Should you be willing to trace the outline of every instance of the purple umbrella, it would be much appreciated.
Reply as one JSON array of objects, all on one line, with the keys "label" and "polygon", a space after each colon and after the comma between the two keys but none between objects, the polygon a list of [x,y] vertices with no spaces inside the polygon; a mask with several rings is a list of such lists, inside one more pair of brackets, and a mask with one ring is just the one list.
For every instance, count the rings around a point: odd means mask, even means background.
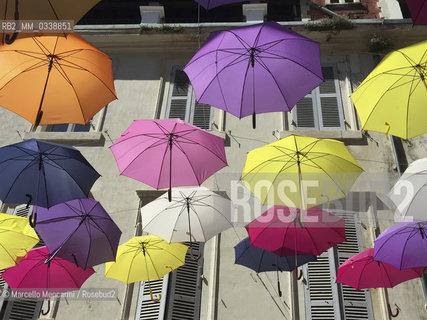
[{"label": "purple umbrella", "polygon": [[224,110],[240,118],[253,114],[253,125],[255,128],[255,114],[260,113],[291,110],[299,100],[323,82],[320,60],[319,44],[294,32],[274,22],[265,23],[211,33],[208,39],[184,69],[192,84],[198,102],[211,105]]},{"label": "purple umbrella", "polygon": [[99,264],[110,261],[114,261],[121,234],[120,230],[101,205],[100,203],[92,199],[78,199],[55,205],[49,209],[39,208],[38,215],[38,222],[36,226],[36,230],[47,246],[53,257],[57,256],[72,262],[84,269]]},{"label": "purple umbrella", "polygon": [[244,0],[194,0],[198,3],[203,7],[208,10],[209,10],[216,7],[233,3],[242,2],[244,2]]},{"label": "purple umbrella", "polygon": [[427,221],[416,220],[412,221],[403,221],[385,230],[375,241],[375,249],[374,260],[385,262],[392,265],[401,270],[411,268],[427,266]]},{"label": "purple umbrella", "polygon": [[414,25],[427,25],[427,0],[406,0],[413,22]]}]

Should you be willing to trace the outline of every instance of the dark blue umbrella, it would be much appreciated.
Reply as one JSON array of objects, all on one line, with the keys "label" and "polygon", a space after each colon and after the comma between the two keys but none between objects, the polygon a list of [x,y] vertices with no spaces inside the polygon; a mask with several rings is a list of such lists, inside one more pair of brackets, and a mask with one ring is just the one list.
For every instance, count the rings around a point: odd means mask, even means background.
[{"label": "dark blue umbrella", "polygon": [[313,255],[307,255],[287,256],[281,257],[269,251],[257,247],[251,246],[249,238],[245,238],[234,247],[235,251],[235,263],[245,266],[257,272],[276,271],[277,273],[277,279],[279,296],[281,296],[280,285],[278,277],[278,271],[291,271],[304,264],[315,260],[318,258]]},{"label": "dark blue umbrella", "polygon": [[38,208],[38,217],[37,224],[35,229],[48,248],[52,255],[51,260],[55,255],[74,263],[81,268],[85,269],[99,264],[115,260],[121,234],[121,231],[101,205],[101,204],[95,200],[86,198],[73,200],[56,205],[48,209],[42,208]]},{"label": "dark blue umbrella", "polygon": [[45,142],[33,139],[0,148],[0,201],[12,203],[26,203],[48,208],[56,204],[74,199],[87,197],[92,185],[100,176],[78,150],[70,146]]}]

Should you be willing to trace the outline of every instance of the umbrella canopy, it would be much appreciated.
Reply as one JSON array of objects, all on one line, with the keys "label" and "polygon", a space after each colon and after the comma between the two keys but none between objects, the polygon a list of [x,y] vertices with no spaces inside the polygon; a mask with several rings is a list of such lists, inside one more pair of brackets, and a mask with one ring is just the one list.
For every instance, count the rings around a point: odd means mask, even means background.
[{"label": "umbrella canopy", "polygon": [[76,23],[96,4],[101,0],[89,0],[73,2],[71,3],[67,0],[39,0],[35,1],[15,0],[4,0],[0,2],[0,11],[2,20],[72,20]]},{"label": "umbrella canopy", "polygon": [[163,195],[141,208],[142,226],[144,231],[158,236],[169,242],[182,242],[186,241],[205,242],[217,234],[233,226],[231,220],[231,201],[203,187],[197,188],[175,188],[172,193],[172,201],[169,203],[167,194]]},{"label": "umbrella canopy", "polygon": [[110,148],[114,155],[121,174],[133,178],[158,189],[169,187],[169,193],[172,186],[190,186],[199,185],[217,171],[227,165],[224,146],[224,140],[220,137],[189,124],[179,119],[168,119],[164,120],[136,120],[131,125]]},{"label": "umbrella canopy", "polygon": [[[90,44],[76,33],[65,36],[48,35],[18,39],[10,45],[0,47],[0,64],[2,68],[0,72],[0,105],[26,119],[33,124],[38,125],[70,123],[86,124],[94,115],[108,103],[116,98],[112,74],[111,59],[105,54]],[[25,87],[25,94],[21,93]]]},{"label": "umbrella canopy", "polygon": [[402,138],[408,139],[427,132],[426,126],[427,116],[424,106],[427,99],[427,54],[427,40],[398,50],[388,54],[372,72],[365,79],[351,96],[357,110],[363,129],[388,133]]},{"label": "umbrella canopy", "polygon": [[[322,210],[320,208],[314,207],[297,214],[297,209],[280,206],[273,206],[256,219],[246,226],[249,236],[251,245],[273,252],[278,255],[283,256],[298,252],[313,255],[319,255],[323,252],[331,247],[340,243],[346,241],[345,230],[345,223],[344,219]],[[300,213],[303,217],[304,221],[304,228],[297,220]]]},{"label": "umbrella canopy", "polygon": [[414,25],[427,25],[427,0],[406,0],[407,5],[409,9],[413,22]]},{"label": "umbrella canopy", "polygon": [[276,271],[292,271],[297,267],[309,262],[314,261],[318,258],[313,255],[307,255],[287,256],[281,257],[269,251],[253,246],[251,247],[249,238],[245,238],[234,247],[235,251],[235,263],[245,266],[257,272]]},{"label": "umbrella canopy", "polygon": [[330,200],[345,197],[354,182],[363,170],[350,153],[343,143],[335,140],[311,138],[302,136],[291,135],[287,137],[251,151],[247,155],[246,162],[241,177],[242,184],[246,187],[264,204],[282,205],[299,208],[308,208]]},{"label": "umbrella canopy", "polygon": [[374,253],[374,249],[372,248],[355,255],[346,260],[338,269],[336,282],[348,285],[358,290],[369,288],[377,288],[381,287],[386,288],[391,288],[401,283],[412,279],[421,277],[423,272],[424,268],[413,268],[402,270],[400,270],[391,265],[384,262],[375,261],[373,257]]},{"label": "umbrella canopy", "polygon": [[208,10],[212,9],[216,7],[233,3],[242,2],[247,1],[245,0],[194,0],[198,3],[203,7]]},{"label": "umbrella canopy", "polygon": [[0,175],[2,179],[0,186],[0,198],[3,202],[16,203],[26,203],[28,194],[31,199],[30,203],[43,207],[50,207],[59,203],[74,199],[87,197],[91,187],[100,176],[82,155],[78,150],[70,146],[46,142],[33,139],[6,146],[0,148]]},{"label": "umbrella canopy", "polygon": [[14,266],[19,262],[20,258],[26,255],[30,249],[36,245],[39,241],[39,239],[34,229],[30,227],[28,219],[3,213],[0,213],[0,270]]},{"label": "umbrella canopy", "polygon": [[274,22],[265,23],[211,33],[204,44],[184,69],[192,84],[198,102],[211,105],[224,110],[240,118],[261,113],[280,111],[289,111],[302,98],[323,82],[320,61],[319,44],[294,32]]},{"label": "umbrella canopy", "polygon": [[427,267],[427,221],[413,220],[415,221],[402,221],[385,230],[375,241],[375,250],[374,259],[380,261],[390,264],[401,270],[410,268],[421,267]]},{"label": "umbrella canopy", "polygon": [[83,269],[106,262],[115,260],[117,249],[120,239],[121,231],[101,205],[100,203],[92,199],[85,199],[73,200],[55,205],[49,209],[43,208],[38,208],[38,216],[36,230],[45,243],[52,255],[60,257],[74,263]]},{"label": "umbrella canopy", "polygon": [[7,269],[3,272],[2,277],[12,289],[34,289],[37,291],[45,293],[48,292],[51,294],[65,292],[79,289],[83,284],[95,271],[91,268],[84,270],[78,267],[72,263],[57,257],[48,262],[46,261],[51,257],[46,247],[39,247],[30,251],[27,256],[23,258],[17,266]]},{"label": "umbrella canopy", "polygon": [[181,266],[185,263],[185,258],[188,247],[180,243],[174,243],[170,244],[158,237],[153,235],[135,237],[123,244],[119,246],[117,253],[116,262],[106,262],[105,276],[116,279],[128,284],[139,281],[154,280],[160,279],[166,274]]},{"label": "umbrella canopy", "polygon": [[408,216],[421,220],[427,220],[427,212],[425,211],[427,192],[427,158],[422,158],[411,163],[390,191],[388,195],[396,206],[399,214],[402,216]]}]

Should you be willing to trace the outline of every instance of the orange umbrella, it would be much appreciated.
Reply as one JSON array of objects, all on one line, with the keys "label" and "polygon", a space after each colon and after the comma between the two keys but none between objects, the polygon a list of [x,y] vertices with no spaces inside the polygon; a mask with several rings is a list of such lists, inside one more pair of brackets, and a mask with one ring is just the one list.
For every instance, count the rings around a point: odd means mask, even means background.
[{"label": "orange umbrella", "polygon": [[0,46],[0,106],[10,110],[36,125],[68,123],[76,123],[85,124],[101,109],[108,103],[116,98],[112,74],[111,59],[105,54],[86,41],[75,32],[66,36],[48,35],[18,39],[10,45]]}]

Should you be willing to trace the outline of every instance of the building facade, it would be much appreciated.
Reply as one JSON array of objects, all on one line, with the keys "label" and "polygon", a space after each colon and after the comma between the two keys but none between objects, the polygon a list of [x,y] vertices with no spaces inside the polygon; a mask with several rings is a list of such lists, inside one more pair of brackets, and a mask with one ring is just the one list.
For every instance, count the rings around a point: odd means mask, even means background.
[{"label": "building facade", "polygon": [[[104,265],[95,267],[96,273],[84,283],[84,288],[115,291],[114,299],[57,299],[32,301],[23,299],[1,301],[3,319],[193,319],[391,319],[398,305],[400,319],[427,319],[425,286],[422,279],[415,279],[391,289],[375,289],[358,291],[335,282],[337,267],[348,257],[372,247],[375,237],[395,222],[394,212],[387,201],[386,194],[408,164],[427,155],[424,136],[406,141],[387,139],[383,133],[362,132],[350,95],[389,50],[397,49],[426,39],[426,28],[412,26],[403,2],[392,0],[301,0],[283,1],[269,0],[256,3],[235,4],[206,11],[189,0],[167,0],[156,3],[145,1],[101,1],[75,28],[83,37],[111,57],[118,100],[112,102],[97,114],[88,125],[59,125],[33,128],[27,121],[2,108],[1,146],[32,138],[68,144],[77,147],[102,176],[91,189],[91,196],[101,203],[123,232],[121,243],[143,233],[140,222],[140,208],[163,193],[119,174],[110,146],[135,119],[180,118],[224,138],[229,165],[207,180],[203,185],[232,199],[235,204],[235,228],[226,231],[205,243],[196,244],[193,251],[202,255],[199,261],[187,259],[188,264],[150,285],[160,302],[151,301],[147,283],[124,284],[104,277]],[[292,133],[322,138],[342,140],[365,171],[345,199],[325,203],[324,208],[345,218],[347,241],[321,255],[318,260],[303,267],[301,272],[279,272],[282,295],[278,295],[276,273],[256,273],[234,263],[234,246],[247,236],[244,226],[265,210],[238,182],[248,151],[285,137]],[[300,101],[291,112],[261,114],[257,116],[257,128],[253,130],[250,117],[239,119],[218,109],[197,103],[190,83],[182,69],[195,53],[211,31],[233,28],[259,22],[259,18],[274,21],[320,43],[322,67],[325,82]],[[338,15],[352,19],[353,29],[316,31],[306,23]],[[3,204],[3,211],[26,215],[17,204]]]}]

